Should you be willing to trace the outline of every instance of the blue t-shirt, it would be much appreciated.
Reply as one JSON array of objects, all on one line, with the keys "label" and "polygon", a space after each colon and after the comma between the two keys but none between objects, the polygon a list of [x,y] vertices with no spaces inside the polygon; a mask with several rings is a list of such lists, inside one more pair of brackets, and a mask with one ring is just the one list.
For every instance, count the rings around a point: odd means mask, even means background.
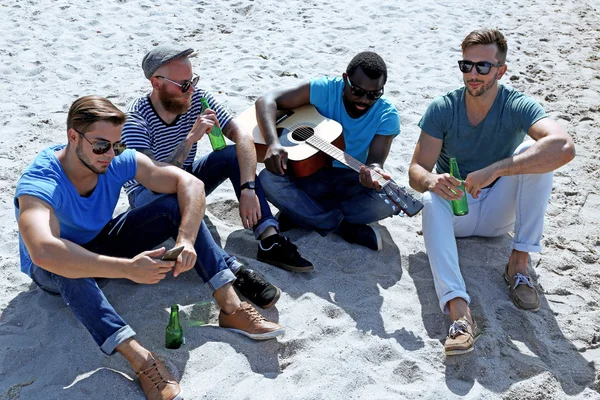
[{"label": "blue t-shirt", "polygon": [[[98,182],[96,187],[89,197],[81,197],[65,173],[55,153],[66,145],[56,145],[45,149],[36,157],[31,165],[26,169],[18,182],[14,199],[15,207],[15,215],[18,220],[19,210],[18,198],[23,195],[31,195],[44,201],[52,207],[60,225],[60,237],[78,244],[84,244],[92,240],[106,225],[110,221],[119,198],[121,188],[125,182],[135,177],[137,171],[136,154],[135,150],[126,150],[112,160],[106,173],[98,175]],[[21,267],[21,271],[30,275],[32,262],[24,242],[19,233],[19,244]]]},{"label": "blue t-shirt", "polygon": [[465,101],[465,87],[459,88],[435,99],[426,110],[418,125],[427,134],[435,138],[443,140],[442,149],[436,163],[436,173],[449,173],[449,158],[456,158],[462,179],[472,172],[486,167],[498,161],[510,157],[522,142],[531,126],[541,119],[546,117],[546,113],[536,101],[510,87],[499,85],[499,90],[496,98],[491,108],[483,121],[476,126],[472,126],[467,117]]},{"label": "blue t-shirt", "polygon": [[[341,77],[325,77],[310,80],[310,103],[316,107],[320,114],[327,118],[334,120],[342,125],[346,149],[345,152],[364,164],[367,159],[370,145],[375,135],[396,135],[400,133],[400,118],[396,108],[385,96],[376,101],[367,113],[358,118],[353,118],[349,116],[344,105],[343,96],[344,83]],[[335,161],[333,166],[344,167],[341,163]]]}]

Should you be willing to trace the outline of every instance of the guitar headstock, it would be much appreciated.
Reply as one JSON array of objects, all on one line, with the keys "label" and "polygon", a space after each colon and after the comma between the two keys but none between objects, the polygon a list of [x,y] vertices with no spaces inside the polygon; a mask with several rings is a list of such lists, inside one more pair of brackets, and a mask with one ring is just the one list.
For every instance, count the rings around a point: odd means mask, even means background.
[{"label": "guitar headstock", "polygon": [[410,217],[415,215],[423,208],[423,204],[417,199],[412,196],[407,190],[400,186],[394,181],[390,179],[386,184],[382,186],[382,187],[389,199],[401,209],[404,213]]}]

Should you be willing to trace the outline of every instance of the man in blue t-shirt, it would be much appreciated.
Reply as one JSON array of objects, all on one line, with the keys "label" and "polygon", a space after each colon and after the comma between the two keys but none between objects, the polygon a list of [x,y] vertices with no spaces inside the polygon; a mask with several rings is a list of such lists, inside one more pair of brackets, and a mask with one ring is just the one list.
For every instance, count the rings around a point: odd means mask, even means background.
[{"label": "man in blue t-shirt", "polygon": [[[184,169],[201,180],[208,195],[228,178],[231,182],[239,202],[239,213],[244,227],[253,230],[255,237],[260,240],[257,255],[258,260],[296,272],[309,272],[313,270],[312,263],[300,256],[297,247],[286,237],[279,235],[277,221],[272,215],[260,183],[256,178],[256,153],[252,137],[240,130],[228,112],[206,91],[196,86],[199,80],[198,76],[193,74],[189,55],[193,53],[193,49],[170,46],[153,47],[142,60],[143,73],[152,85],[152,93],[136,99],[127,107],[128,119],[123,128],[123,140],[129,148],[137,150],[154,160],[168,163]],[[224,135],[236,144],[211,152],[197,159],[197,143],[216,126],[220,126]],[[136,208],[156,198],[156,194],[134,180],[125,185],[131,207]],[[255,271],[244,266],[237,274],[239,281],[264,286],[269,283]],[[202,97],[206,99],[210,108],[203,111],[201,101]],[[259,300],[266,304],[271,302],[272,298]]]},{"label": "man in blue t-shirt", "polygon": [[[482,29],[470,33],[462,43],[462,60],[458,62],[465,86],[436,99],[429,106],[419,123],[421,134],[415,149],[409,172],[410,186],[423,193],[423,233],[440,307],[453,320],[445,345],[445,355],[461,354],[473,350],[473,342],[478,332],[469,308],[470,298],[460,271],[455,237],[480,236],[490,237],[502,235],[514,229],[512,251],[504,272],[504,277],[509,284],[512,302],[524,310],[538,310],[540,303],[539,296],[527,271],[529,252],[540,252],[545,211],[552,188],[552,172],[574,158],[575,152],[572,139],[556,122],[547,117],[540,105],[530,98],[498,82],[506,72],[507,45],[502,33],[492,29]],[[450,202],[467,197],[468,215],[454,216]],[[465,192],[460,189],[461,181],[451,176],[449,166],[451,157],[457,160]],[[535,139],[523,143],[526,134]]]},{"label": "man in blue t-shirt", "polygon": [[[372,178],[372,172],[390,180],[389,175],[382,170],[394,137],[400,133],[400,118],[394,105],[384,95],[384,86],[387,80],[387,68],[382,58],[374,52],[361,52],[354,57],[341,77],[325,77],[311,80],[290,88],[277,89],[266,94],[256,101],[256,115],[267,146],[264,162],[266,168],[259,176],[268,199],[281,211],[279,218],[282,230],[295,225],[316,231],[322,235],[334,231],[349,242],[365,246],[374,250],[380,250],[382,245],[379,233],[375,227],[367,224],[398,214],[400,210],[380,190],[382,185]],[[341,123],[345,145],[345,152],[362,164],[360,174],[336,161],[332,165],[305,177],[295,177],[288,170],[287,152],[280,142],[275,123],[277,110],[293,109],[308,104],[313,104],[321,115]]]},{"label": "man in blue t-shirt", "polygon": [[[284,333],[283,326],[266,321],[250,304],[240,301],[231,283],[236,280],[227,255],[215,242],[202,220],[205,208],[204,185],[198,179],[178,168],[152,161],[144,155],[125,148],[121,141],[121,130],[127,116],[108,100],[97,96],[87,96],[76,100],[71,107],[67,119],[68,145],[53,146],[42,151],[25,171],[18,182],[14,201],[19,230],[21,268],[43,290],[62,297],[105,354],[121,353],[131,364],[148,399],[181,399],[181,389],[176,381],[160,362],[134,339],[135,333],[111,306],[96,282],[96,278],[125,278],[138,283],[157,284],[172,270],[174,278],[193,268],[210,287],[220,308],[219,325],[258,340],[271,339]],[[133,178],[153,191],[167,195],[113,218],[113,213],[123,184]],[[165,247],[149,251],[171,237],[176,238],[176,247],[184,247],[176,261],[161,261]]]}]

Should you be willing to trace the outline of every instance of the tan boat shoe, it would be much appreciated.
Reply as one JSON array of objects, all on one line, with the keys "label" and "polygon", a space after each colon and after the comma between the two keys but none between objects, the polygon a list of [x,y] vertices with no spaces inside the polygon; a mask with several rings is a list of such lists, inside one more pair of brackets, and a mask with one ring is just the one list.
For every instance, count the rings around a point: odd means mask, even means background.
[{"label": "tan boat shoe", "polygon": [[474,343],[480,333],[476,323],[475,322],[471,323],[467,318],[463,317],[458,319],[453,322],[449,329],[449,333],[444,344],[444,351],[446,356],[458,355],[470,352],[474,349]]},{"label": "tan boat shoe", "polygon": [[540,300],[539,295],[532,283],[531,277],[517,272],[513,277],[508,277],[508,263],[505,269],[504,278],[509,285],[511,299],[516,306],[524,310],[535,311],[539,310],[540,306]]},{"label": "tan boat shoe", "polygon": [[255,340],[265,340],[275,338],[285,333],[285,328],[279,324],[267,321],[253,306],[246,302],[242,302],[239,308],[235,310],[232,314],[225,314],[222,310],[219,315],[219,326],[226,328],[249,337]]},{"label": "tan boat shoe", "polygon": [[143,364],[140,370],[137,374],[140,384],[148,400],[181,400],[183,393],[178,383],[161,362],[153,358],[152,358]]}]

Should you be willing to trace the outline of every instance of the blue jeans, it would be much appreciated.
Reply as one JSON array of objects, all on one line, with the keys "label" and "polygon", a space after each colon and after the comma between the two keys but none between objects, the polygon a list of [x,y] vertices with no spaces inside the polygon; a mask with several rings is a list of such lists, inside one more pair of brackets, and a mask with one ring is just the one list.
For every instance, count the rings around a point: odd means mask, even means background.
[{"label": "blue jeans", "polygon": [[[112,219],[96,237],[82,246],[90,251],[104,255],[131,258],[160,244],[169,238],[177,236],[181,218],[178,202],[176,195],[167,195],[144,206],[132,209]],[[41,288],[49,293],[62,296],[68,306],[77,318],[86,328],[104,353],[113,354],[117,346],[127,339],[133,337],[135,333],[116,312],[104,295],[95,278],[71,279],[52,273],[34,265],[31,276],[34,282]],[[206,225],[202,221],[195,244],[195,249],[198,256],[195,269],[205,283],[207,281],[213,291],[236,279],[230,268],[236,268],[237,261],[233,258],[225,259],[226,254],[214,241]]]},{"label": "blue jeans", "polygon": [[[192,167],[187,169],[187,172],[191,173],[198,178],[204,183],[207,196],[228,178],[230,180],[239,201],[240,195],[240,169],[235,146],[231,145],[222,150],[211,152],[200,158],[194,161]],[[270,225],[278,230],[278,225],[277,220],[273,217],[260,182],[257,178],[255,192],[259,200],[261,211],[261,218],[253,228],[254,235],[258,239]],[[132,208],[138,207],[151,201],[163,195],[155,193],[141,186],[129,194],[129,201]]]},{"label": "blue jeans", "polygon": [[[422,199],[424,206],[422,217],[422,226],[425,245],[441,310],[445,313],[449,313],[448,301],[460,297],[470,304],[470,299],[460,269],[455,237],[467,237],[471,236],[494,237],[502,235],[514,229],[515,233],[511,248],[523,252],[540,252],[545,211],[551,194],[553,172],[539,174],[527,174],[501,177],[493,186],[483,189],[477,199],[467,194],[469,213],[464,216],[453,216],[451,202],[432,192],[425,192]],[[514,151],[515,155],[528,149],[535,141],[525,141]]]},{"label": "blue jeans", "polygon": [[330,167],[322,169],[307,177],[295,178],[287,174],[283,175],[276,175],[264,169],[259,175],[268,200],[297,224],[301,227],[316,231],[323,236],[330,232],[335,231],[343,220],[355,224],[367,224],[378,221],[399,213],[400,209],[393,205],[384,193],[364,187],[359,181],[359,176],[357,172],[344,168]]}]

